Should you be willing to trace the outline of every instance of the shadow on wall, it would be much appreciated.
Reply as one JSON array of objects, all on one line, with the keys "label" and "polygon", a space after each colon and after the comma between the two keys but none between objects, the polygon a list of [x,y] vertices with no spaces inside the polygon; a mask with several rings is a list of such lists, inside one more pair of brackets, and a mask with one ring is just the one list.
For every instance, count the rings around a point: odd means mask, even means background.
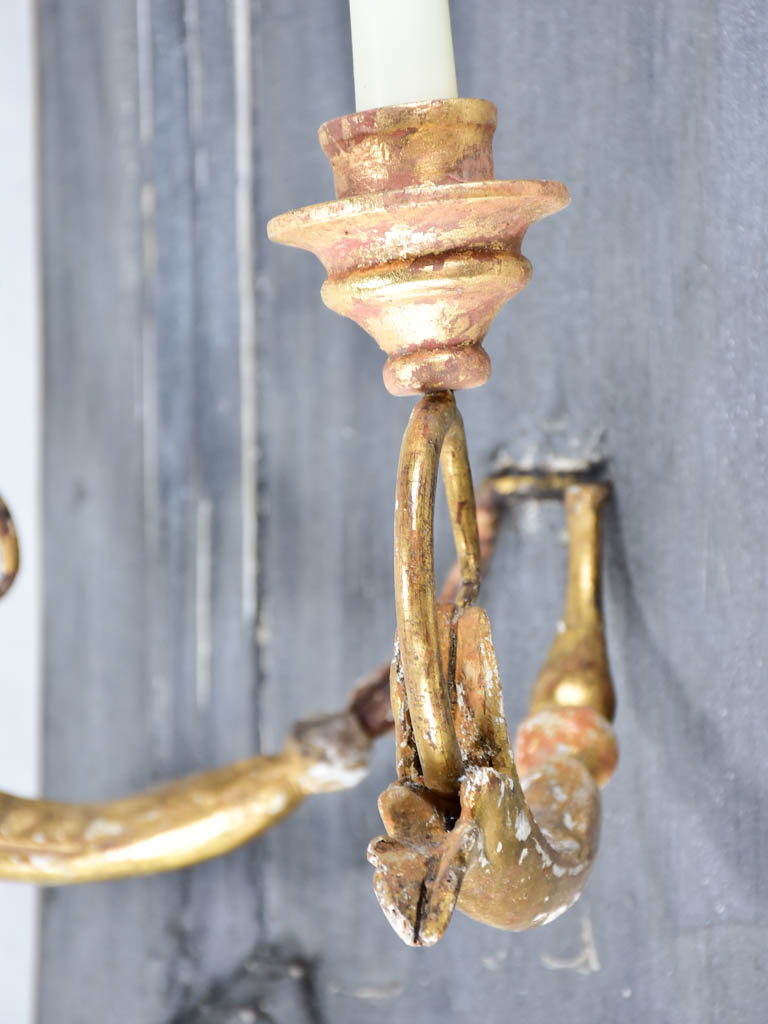
[{"label": "shadow on wall", "polygon": [[254,1024],[259,1021],[289,1021],[293,1024],[324,1024],[315,980],[315,964],[295,947],[270,945],[256,948],[243,964],[229,977],[215,986],[193,1007],[174,1018],[173,1024],[231,1024],[236,1021],[240,1024]]}]

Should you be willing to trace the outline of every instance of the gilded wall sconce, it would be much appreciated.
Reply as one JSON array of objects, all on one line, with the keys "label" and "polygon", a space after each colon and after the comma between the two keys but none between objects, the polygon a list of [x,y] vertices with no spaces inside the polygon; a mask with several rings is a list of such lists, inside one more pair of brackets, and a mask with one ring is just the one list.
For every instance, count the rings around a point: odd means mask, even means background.
[{"label": "gilded wall sconce", "polygon": [[[462,422],[453,392],[483,385],[491,370],[482,342],[498,309],[527,284],[532,269],[520,250],[528,226],[568,204],[567,188],[552,181],[496,181],[493,175],[492,138],[496,125],[496,107],[484,100],[452,99],[384,107],[343,117],[322,126],[318,136],[333,169],[337,200],[278,216],[267,226],[271,239],[315,252],[329,274],[321,292],[326,305],[362,325],[387,354],[383,382],[394,395],[424,395],[412,414],[401,448],[395,504],[395,583],[397,634],[391,681],[398,779],[379,799],[386,834],[369,846],[376,895],[390,923],[407,944],[428,946],[441,937],[455,908],[496,927],[520,930],[553,920],[579,897],[595,855],[599,829],[599,790],[615,769],[618,749],[610,722],[615,708],[600,617],[599,516],[609,486],[590,474],[510,473],[492,483],[509,494],[564,497],[570,538],[570,564],[564,621],[533,691],[529,715],[518,730],[515,760],[507,732],[499,677],[487,615],[473,604],[480,582],[480,550],[473,489]],[[434,585],[433,517],[439,463],[442,468],[457,550],[458,586],[451,602],[437,604]]]},{"label": "gilded wall sconce", "polygon": [[[407,944],[430,945],[442,935],[455,908],[496,927],[520,930],[553,920],[579,897],[596,854],[599,829],[599,790],[615,768],[618,750],[610,723],[614,707],[600,612],[600,509],[609,492],[602,465],[564,474],[546,469],[507,470],[487,478],[475,494],[455,392],[484,384],[491,370],[482,340],[500,307],[527,284],[531,269],[520,248],[528,226],[568,204],[566,186],[550,181],[496,181],[491,146],[497,111],[487,100],[451,99],[383,107],[339,118],[321,127],[320,142],[333,167],[337,199],[276,217],[267,227],[272,240],[314,251],[329,272],[322,293],[327,305],[363,326],[387,353],[383,380],[392,394],[422,396],[411,415],[400,453],[395,509],[395,584],[397,632],[393,659],[355,691],[345,711],[299,723],[279,755],[255,757],[133,796],[100,804],[70,804],[0,795],[0,878],[55,884],[102,880],[177,868],[225,852],[278,822],[310,794],[348,788],[364,777],[372,739],[395,727],[397,780],[381,795],[380,808],[386,832],[369,847],[375,891],[388,920]],[[570,547],[565,613],[549,656],[534,686],[528,715],[510,744],[488,617],[475,603],[483,569],[491,556],[498,516],[505,499],[563,499]],[[433,518],[439,464],[443,473],[457,551],[456,565],[437,600],[433,564]],[[9,588],[18,567],[18,543],[5,505],[0,508],[0,594]]]}]

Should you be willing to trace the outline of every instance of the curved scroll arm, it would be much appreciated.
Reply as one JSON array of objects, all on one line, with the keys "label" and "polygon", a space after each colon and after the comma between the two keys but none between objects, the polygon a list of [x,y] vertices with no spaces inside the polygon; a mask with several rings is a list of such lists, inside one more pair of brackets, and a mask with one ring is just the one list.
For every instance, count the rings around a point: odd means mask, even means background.
[{"label": "curved scroll arm", "polygon": [[[616,739],[605,715],[613,711],[613,693],[605,657],[599,597],[599,508],[609,489],[600,483],[567,488],[565,494],[571,544],[565,620],[561,634],[567,641],[555,644],[534,690],[530,714],[519,729],[516,747],[520,776],[510,749],[498,670],[487,617],[481,609],[442,605],[435,614],[436,636],[424,627],[435,600],[431,557],[435,487],[440,439],[446,436],[447,403],[432,395],[416,407],[403,443],[395,520],[399,639],[391,679],[398,757],[398,780],[380,797],[380,811],[388,834],[373,841],[369,848],[377,897],[392,926],[409,945],[431,945],[442,936],[455,906],[473,918],[500,928],[523,930],[553,920],[579,897],[596,854],[600,822],[599,786],[611,776],[617,761]],[[443,663],[438,677],[446,695],[442,711],[449,720],[441,735],[452,735],[459,749],[459,776],[439,746],[430,750],[440,785],[433,787],[424,768],[423,746],[436,736],[424,725],[424,666]],[[416,663],[408,659],[414,646],[421,656]],[[458,777],[457,792],[444,784]]]},{"label": "curved scroll arm", "polygon": [[[171,870],[225,853],[280,822],[309,794],[352,788],[367,774],[372,739],[391,728],[391,711],[386,687],[389,665],[374,673],[354,692],[347,711],[296,723],[279,755],[251,757],[227,766],[185,777],[125,798],[97,803],[72,803],[19,797],[0,791],[0,879],[55,884],[98,881]],[[19,547],[15,525],[7,507],[0,497],[0,598],[10,589],[19,569]]]},{"label": "curved scroll arm", "polygon": [[366,774],[373,734],[365,729],[354,712],[348,711],[297,724],[280,755],[251,757],[224,767],[185,777],[129,797],[101,803],[70,803],[21,798],[0,792],[0,879],[56,884],[101,881],[180,868],[228,852],[278,823],[298,806],[307,795],[355,787]]},{"label": "curved scroll arm", "polygon": [[[0,879],[23,881],[46,885],[90,882],[173,870],[225,853],[275,825],[294,810],[307,795],[354,787],[366,774],[371,741],[390,730],[393,725],[389,691],[389,661],[371,673],[353,692],[346,711],[300,722],[294,726],[280,755],[250,757],[234,764],[182,778],[119,800],[80,804],[19,797],[0,792]],[[0,580],[10,586],[18,566],[18,545],[11,515],[0,499]],[[491,558],[499,511],[499,498],[491,486],[484,484],[479,493],[483,565]],[[453,567],[444,586],[447,601],[459,596],[459,567]]]}]

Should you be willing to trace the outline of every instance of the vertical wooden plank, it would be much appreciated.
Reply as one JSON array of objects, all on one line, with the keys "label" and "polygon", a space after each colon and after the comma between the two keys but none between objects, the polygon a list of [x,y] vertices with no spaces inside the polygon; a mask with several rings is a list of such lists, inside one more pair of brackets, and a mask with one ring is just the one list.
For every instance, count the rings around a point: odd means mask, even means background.
[{"label": "vertical wooden plank", "polygon": [[[236,170],[235,28],[229,6],[200,0],[157,4],[139,0],[137,4],[43,4],[44,178],[47,333],[46,518],[48,581],[47,789],[55,796],[84,799],[126,792],[172,775],[237,758],[253,751],[257,737],[255,623],[253,572],[243,581],[243,522],[254,503],[243,500],[240,398],[241,352]],[[194,870],[142,881],[54,891],[45,897],[42,1020],[165,1020],[205,990],[210,980],[244,957],[258,936],[261,904],[257,848]]]},{"label": "vertical wooden plank", "polygon": [[[142,277],[141,172],[138,141],[137,55],[135,10],[105,4],[96,11],[83,5],[40,4],[43,129],[44,270],[46,320],[45,519],[47,573],[45,787],[54,797],[78,799],[126,790],[145,775],[148,752],[143,741],[143,710],[148,694],[143,562],[141,372]],[[101,947],[101,972],[113,975],[113,1002],[135,1008],[144,996],[114,970],[124,957],[136,972],[153,932],[160,930],[169,908],[155,901],[156,919],[140,889],[104,887],[45,894],[40,1005],[41,1020],[92,1013],[105,995],[74,981],[89,974],[96,948]],[[122,950],[120,933],[139,937]],[[121,929],[106,925],[120,919]]]}]

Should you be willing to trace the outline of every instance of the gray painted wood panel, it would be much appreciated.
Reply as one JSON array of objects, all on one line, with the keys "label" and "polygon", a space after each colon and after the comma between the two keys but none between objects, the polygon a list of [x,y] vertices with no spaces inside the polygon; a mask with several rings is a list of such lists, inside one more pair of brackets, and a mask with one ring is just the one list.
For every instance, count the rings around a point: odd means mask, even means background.
[{"label": "gray painted wood panel", "polygon": [[[620,771],[605,792],[604,846],[585,898],[566,917],[535,933],[508,936],[457,917],[439,947],[420,953],[401,946],[375,905],[364,847],[380,830],[375,797],[393,776],[391,743],[382,740],[370,777],[356,792],[315,799],[263,840],[209,865],[146,880],[50,892],[45,902],[40,1015],[42,1022],[169,1022],[230,977],[256,1015],[259,998],[236,972],[252,948],[299,975],[305,996],[264,997],[276,1021],[464,1020],[724,1022],[761,1021],[768,988],[761,961],[768,945],[765,754],[766,580],[768,301],[764,284],[768,204],[768,12],[758,0],[504,4],[478,0],[452,4],[460,91],[493,99],[500,107],[495,160],[499,177],[558,177],[572,189],[572,207],[532,229],[525,249],[534,266],[533,284],[501,314],[487,341],[495,372],[486,388],[460,397],[478,476],[498,445],[514,454],[578,444],[604,431],[617,485],[606,536],[606,612],[619,701]],[[318,124],[353,107],[346,2],[251,1],[249,47],[242,46],[246,5],[199,0],[40,1],[46,326],[47,791],[74,799],[116,794],[180,772],[275,747],[295,714],[340,706],[355,677],[382,658],[392,636],[391,525],[395,459],[411,402],[388,397],[380,382],[381,353],[359,330],[324,309],[318,295],[323,273],[311,257],[264,243],[268,216],[331,196],[330,172],[314,140]],[[546,508],[507,519],[485,591],[512,721],[517,720],[559,612],[564,554],[560,510]],[[258,580],[250,578],[252,417],[259,423]],[[259,405],[249,404],[253,368],[248,294],[255,296]],[[243,105],[243,51],[251,55],[252,109]],[[252,195],[253,245],[242,200],[244,182]],[[241,155],[252,131],[251,180]],[[440,561],[450,558],[443,521]]]}]

